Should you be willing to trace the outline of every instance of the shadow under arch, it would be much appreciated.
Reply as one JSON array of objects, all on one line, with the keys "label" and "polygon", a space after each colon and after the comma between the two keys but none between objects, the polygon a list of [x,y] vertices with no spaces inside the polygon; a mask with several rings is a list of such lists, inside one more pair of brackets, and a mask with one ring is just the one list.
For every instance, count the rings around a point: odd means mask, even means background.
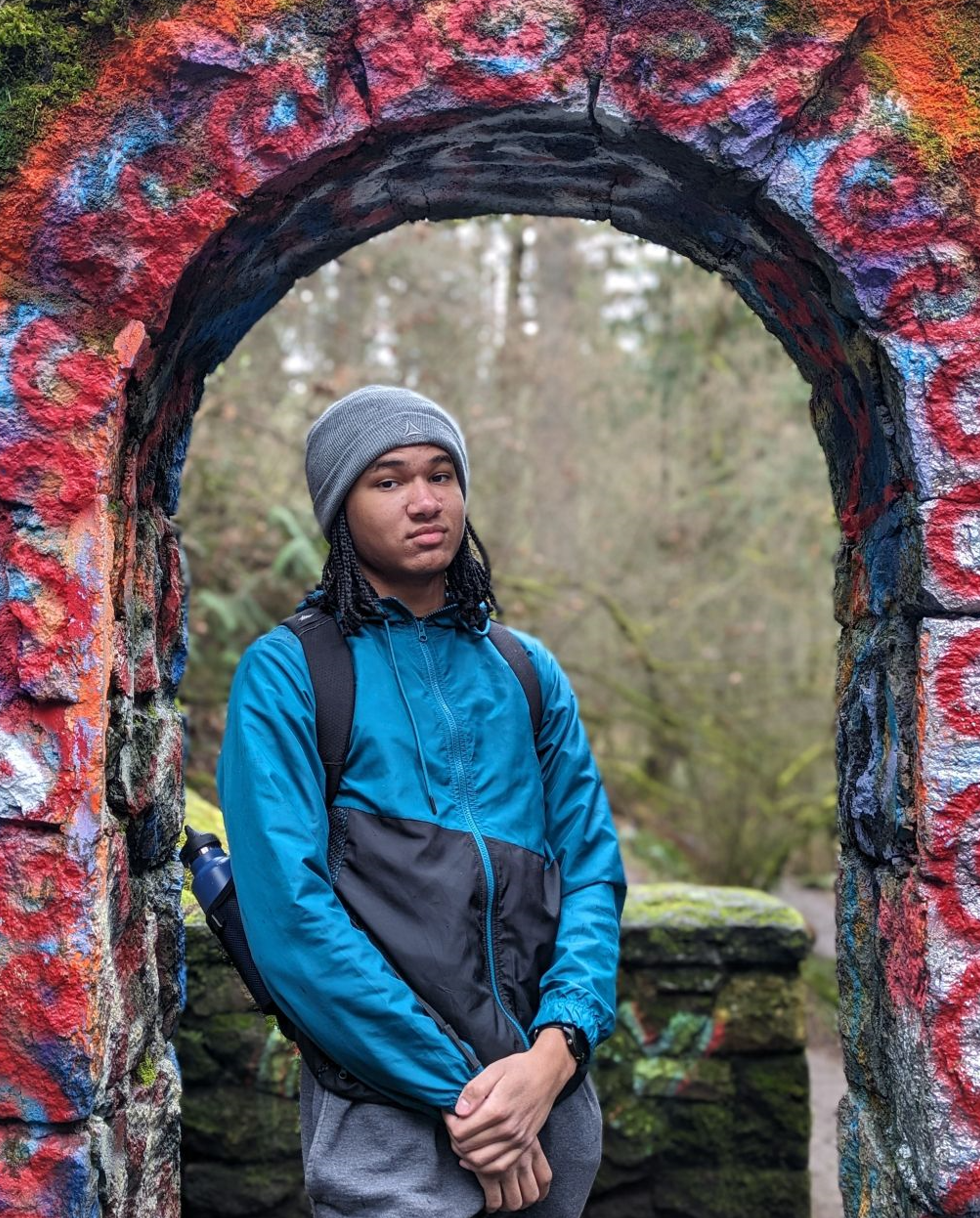
[{"label": "shadow under arch", "polygon": [[[13,891],[42,859],[64,900],[55,917],[64,969],[58,992],[82,1009],[84,1036],[45,1013],[41,1031],[64,1038],[57,1052],[38,1053],[37,1017],[23,1004],[6,1017],[8,1096],[0,1116],[47,1126],[80,1121],[78,1136],[53,1132],[52,1159],[73,1162],[90,1189],[93,1130],[114,1129],[109,1114],[165,1102],[174,1079],[161,1069],[154,1095],[125,1089],[132,1058],[159,1052],[176,1016],[179,956],[168,865],[179,822],[179,732],[173,701],[185,654],[176,540],[170,524],[193,412],[207,374],[298,277],[398,222],[505,211],[604,219],[721,272],[782,341],[807,380],[842,529],[838,582],[842,866],[839,902],[844,1040],[851,1091],[843,1109],[845,1195],[849,1214],[980,1213],[980,1089],[969,1063],[979,913],[972,824],[980,799],[968,781],[978,712],[968,680],[980,653],[980,631],[966,614],[980,606],[980,574],[970,538],[980,499],[980,445],[969,421],[978,284],[968,169],[931,174],[858,60],[892,18],[870,5],[861,20],[825,19],[813,29],[750,28],[691,6],[572,4],[559,23],[548,5],[528,5],[519,21],[501,4],[447,18],[427,3],[280,10],[256,0],[237,24],[199,4],[149,26],[133,54],[106,63],[99,94],[65,117],[0,199],[6,425],[1,483],[7,568],[51,596],[48,618],[9,595],[3,625],[5,696],[0,725],[16,747],[2,816]],[[117,946],[139,938],[154,918],[160,1016],[133,1029],[109,994],[139,994],[146,970]],[[41,932],[28,925],[20,940],[26,961]]]}]

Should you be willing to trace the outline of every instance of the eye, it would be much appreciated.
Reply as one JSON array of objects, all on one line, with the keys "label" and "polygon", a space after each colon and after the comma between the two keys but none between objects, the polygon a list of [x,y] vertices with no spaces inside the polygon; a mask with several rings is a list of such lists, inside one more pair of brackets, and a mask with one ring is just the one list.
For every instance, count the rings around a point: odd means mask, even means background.
[{"label": "eye", "polygon": [[397,480],[392,478],[387,478],[379,481],[376,485],[379,489],[383,489],[385,490],[390,489],[397,485]]},{"label": "eye", "polygon": [[444,471],[437,473],[432,476],[433,481],[441,484],[451,482],[453,479],[453,474]]}]

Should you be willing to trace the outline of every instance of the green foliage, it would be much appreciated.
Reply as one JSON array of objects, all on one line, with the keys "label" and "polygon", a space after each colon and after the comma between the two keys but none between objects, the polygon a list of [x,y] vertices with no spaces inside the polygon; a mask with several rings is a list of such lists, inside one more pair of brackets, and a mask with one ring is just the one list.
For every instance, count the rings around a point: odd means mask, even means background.
[{"label": "green foliage", "polygon": [[114,40],[132,36],[137,23],[165,14],[171,7],[170,0],[8,0],[0,6],[0,180],[12,172],[32,143],[41,136],[45,124],[64,106],[71,103],[95,83],[99,63]]},{"label": "green foliage", "polygon": [[[647,871],[651,880],[699,878],[714,883],[770,888],[777,882],[792,856],[815,836],[830,835],[836,799],[832,768],[833,746],[829,731],[800,746],[798,737],[754,699],[733,690],[716,664],[693,665],[660,659],[646,643],[646,623],[632,615],[609,592],[592,590],[630,650],[633,671],[628,680],[599,672],[584,673],[610,696],[597,727],[613,724],[628,746],[621,750],[607,742],[601,750],[604,778],[630,809],[633,832],[625,836],[629,852]],[[778,674],[755,674],[770,684],[778,682]],[[571,590],[552,587],[547,593],[554,598]]]},{"label": "green foliage", "polygon": [[[204,630],[219,647],[217,659],[230,673],[237,664],[247,641],[272,628],[280,618],[270,607],[270,586],[283,578],[292,586],[316,584],[324,562],[322,537],[319,546],[309,533],[304,533],[296,514],[280,504],[269,510],[268,523],[280,530],[284,540],[268,568],[253,571],[239,580],[234,587],[226,591],[203,587],[195,592],[196,607],[205,620]],[[192,654],[200,645],[199,639],[192,635]]]},{"label": "green foliage", "polygon": [[828,957],[811,954],[801,964],[801,974],[807,987],[820,1002],[836,1013],[839,1001],[839,991],[836,970],[836,961]]},{"label": "green foliage", "polygon": [[312,526],[308,519],[305,524],[297,514],[285,506],[275,505],[269,512],[269,522],[280,527],[288,539],[278,553],[272,565],[272,574],[301,582],[305,585],[315,584],[319,581],[325,561],[323,537],[317,530],[314,537]]}]

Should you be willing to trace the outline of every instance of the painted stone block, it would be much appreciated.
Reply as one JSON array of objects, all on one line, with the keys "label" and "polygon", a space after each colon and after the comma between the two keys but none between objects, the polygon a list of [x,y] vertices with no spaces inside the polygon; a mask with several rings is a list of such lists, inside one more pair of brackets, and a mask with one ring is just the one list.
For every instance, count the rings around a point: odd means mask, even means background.
[{"label": "painted stone block", "polygon": [[732,975],[719,993],[714,1011],[715,1019],[722,1029],[715,1042],[715,1052],[721,1055],[748,1053],[782,1053],[803,1050],[806,1038],[804,988],[799,976],[787,976],[759,971]]},{"label": "painted stone block", "polygon": [[43,1124],[0,1124],[0,1195],[3,1199],[4,1213],[11,1218],[90,1218],[97,1206],[97,1177],[93,1171],[91,1133],[86,1129],[62,1130]]},{"label": "painted stone block", "polygon": [[93,897],[99,892],[100,870],[98,854],[89,854],[61,835],[0,823],[0,991],[0,1118],[63,1124],[89,1116],[95,1104],[103,1050],[103,1014],[98,1007],[97,983],[104,948],[100,927],[93,919]]},{"label": "painted stone block", "polygon": [[915,695],[917,659],[914,627],[903,620],[885,619],[876,623],[867,623],[843,633],[839,646],[837,687],[838,693],[837,764],[839,780],[838,826],[843,844],[852,845],[873,861],[895,861],[912,854],[915,847],[913,762],[916,751]]},{"label": "painted stone block", "polygon": [[95,1163],[100,1175],[99,1198],[104,1218],[151,1218],[180,1218],[180,1075],[172,1049],[168,1049],[159,1056],[148,1053],[134,1072],[121,1083],[108,1106],[109,1116],[97,1116],[91,1123]]},{"label": "painted stone block", "polygon": [[805,1171],[773,1171],[747,1165],[714,1170],[695,1167],[664,1172],[656,1177],[651,1187],[652,1207],[647,1213],[670,1215],[677,1218],[757,1218],[761,1214],[779,1214],[781,1218],[810,1218],[809,1176]]}]

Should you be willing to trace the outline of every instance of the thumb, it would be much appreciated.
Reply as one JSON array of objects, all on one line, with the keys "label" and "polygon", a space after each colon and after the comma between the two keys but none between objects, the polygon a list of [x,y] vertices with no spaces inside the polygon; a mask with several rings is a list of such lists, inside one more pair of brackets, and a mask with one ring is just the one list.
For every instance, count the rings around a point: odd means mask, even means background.
[{"label": "thumb", "polygon": [[462,1117],[469,1115],[487,1098],[496,1081],[496,1076],[492,1074],[490,1070],[485,1069],[464,1087],[455,1105],[455,1114]]}]

